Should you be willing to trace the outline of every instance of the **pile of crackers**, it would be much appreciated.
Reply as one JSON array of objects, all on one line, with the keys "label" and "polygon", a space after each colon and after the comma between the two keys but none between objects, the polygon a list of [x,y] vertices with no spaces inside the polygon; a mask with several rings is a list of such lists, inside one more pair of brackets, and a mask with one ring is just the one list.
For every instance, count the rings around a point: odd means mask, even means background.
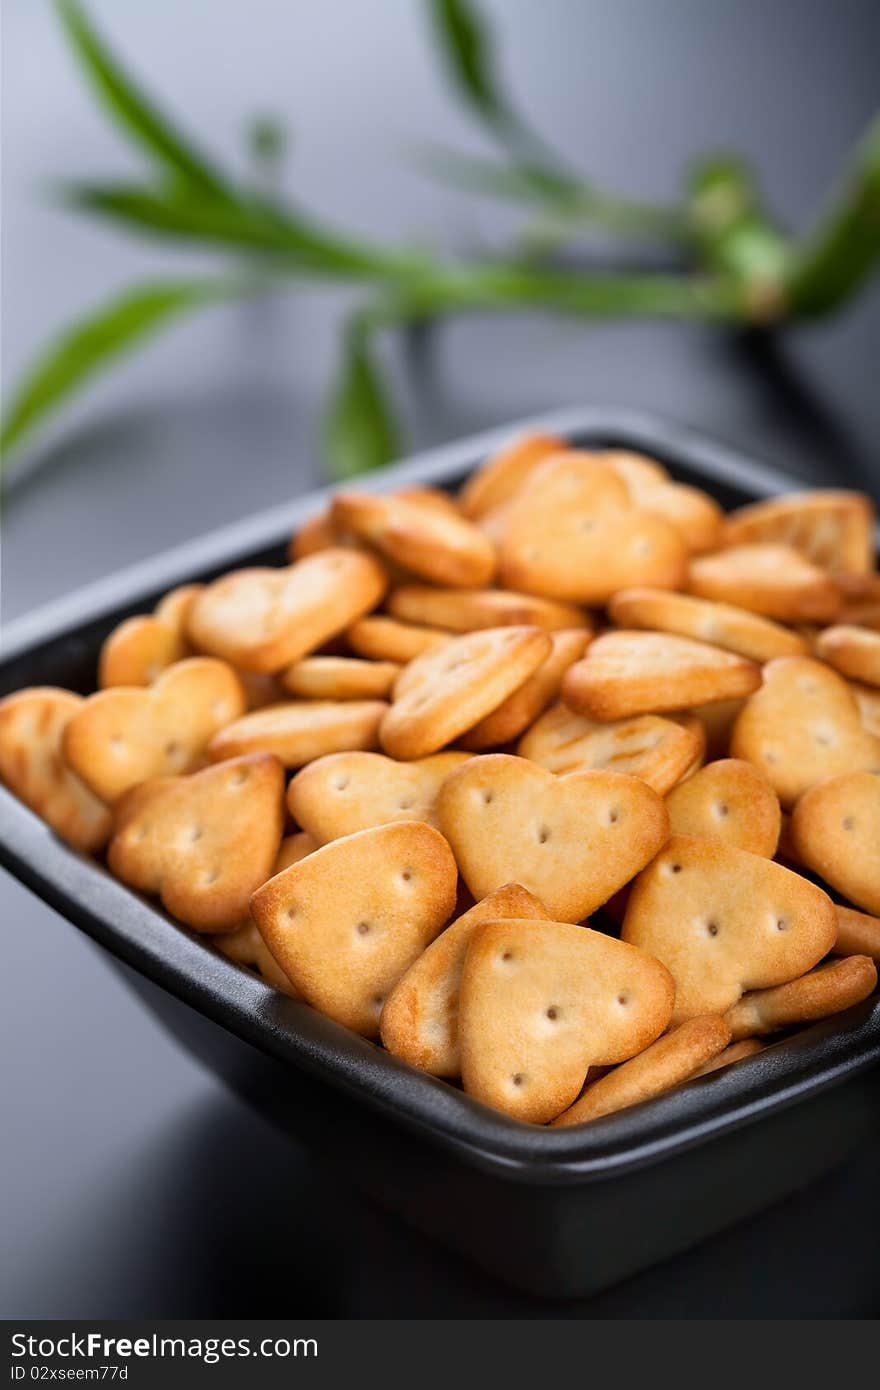
[{"label": "pile of crackers", "polygon": [[0,703],[0,772],[7,786],[77,849],[105,857],[110,871],[236,962],[409,1063],[526,1122],[582,1124],[760,1051],[767,1038],[849,1008],[875,990],[880,942],[880,580],[874,566],[872,503],[860,493],[816,490],[757,503],[726,515],[708,494],[673,480],[658,461],[625,451],[581,451],[550,435],[528,434],[488,460],[456,497],[422,486],[385,494],[343,490],[293,538],[286,566],[244,569],[169,593],[152,612],[127,619],[103,643],[95,694],[36,687]]}]

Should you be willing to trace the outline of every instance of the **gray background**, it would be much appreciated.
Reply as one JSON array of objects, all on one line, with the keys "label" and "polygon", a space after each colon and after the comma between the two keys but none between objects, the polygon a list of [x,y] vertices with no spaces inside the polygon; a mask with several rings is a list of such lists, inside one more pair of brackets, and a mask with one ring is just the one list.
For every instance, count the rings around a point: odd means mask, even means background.
[{"label": "gray background", "polygon": [[[327,1316],[538,1316],[863,1315],[878,1308],[876,1152],[866,1149],[850,1166],[771,1213],[590,1303],[566,1309],[513,1297],[322,1179],[303,1154],[267,1131],[163,1036],[94,947],[4,874],[0,879],[3,1178],[4,1252],[0,1311],[8,1316],[267,1315],[310,1312]],[[297,492],[320,476],[314,441],[321,399],[334,370],[337,322],[352,293],[300,287],[274,302],[214,308],[173,328],[84,394],[27,457],[27,471],[4,504],[2,613],[5,621],[98,575]],[[662,196],[674,188],[688,160],[708,146],[734,144],[753,157],[779,214],[795,225],[807,220],[876,103],[880,9],[869,0],[589,0],[506,1],[485,6],[503,24],[503,66],[523,106],[578,166],[632,193]],[[492,244],[515,226],[509,212],[435,186],[412,169],[412,144],[426,138],[486,150],[440,77],[417,0],[91,1],[90,10],[136,70],[215,155],[241,164],[244,117],[265,109],[282,113],[293,133],[287,187],[327,219],[386,239],[436,240],[455,248]],[[880,411],[880,297],[876,288],[840,322],[798,334],[777,371],[761,373],[731,340],[709,329],[672,325],[584,325],[534,318],[475,318],[442,328],[421,371],[408,367],[394,339],[384,347],[413,445],[429,443],[539,409],[573,402],[638,404],[691,423],[812,480],[876,482]],[[49,196],[53,178],[134,173],[138,164],[90,101],[43,0],[3,0],[3,386],[70,317],[134,279],[216,263],[121,235],[62,211]]]}]

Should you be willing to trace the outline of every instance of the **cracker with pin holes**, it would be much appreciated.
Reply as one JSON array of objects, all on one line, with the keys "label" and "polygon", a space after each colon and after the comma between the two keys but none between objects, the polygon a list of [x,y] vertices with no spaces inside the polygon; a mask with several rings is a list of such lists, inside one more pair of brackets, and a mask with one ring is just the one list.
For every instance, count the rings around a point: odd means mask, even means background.
[{"label": "cracker with pin holes", "polygon": [[555,919],[578,922],[604,903],[651,859],[668,837],[668,816],[662,799],[642,781],[614,772],[594,771],[559,777],[524,759],[506,754],[487,754],[468,761],[445,781],[436,799],[440,827],[451,844],[466,883],[477,901],[508,882],[517,881],[535,895]]},{"label": "cracker with pin holes", "polygon": [[[227,958],[254,971],[269,984],[294,998],[297,994],[289,980],[273,958],[249,914],[247,918],[233,931],[217,935],[213,940],[215,947]],[[318,846],[311,836],[301,831],[285,837],[281,842],[272,872],[273,876],[312,853]]]},{"label": "cracker with pin holes", "polygon": [[747,695],[761,686],[761,667],[746,658],[689,638],[654,632],[614,630],[595,638],[584,658],[569,669],[562,683],[562,699],[572,710],[598,720],[620,720],[637,714],[669,712]]},{"label": "cracker with pin holes", "polygon": [[295,696],[309,700],[353,700],[384,699],[388,697],[402,668],[399,663],[371,661],[341,656],[317,655],[303,658],[281,674],[280,682],[284,689]]},{"label": "cracker with pin holes", "polygon": [[421,625],[406,623],[382,614],[376,614],[356,622],[347,632],[346,637],[351,649],[361,657],[381,661],[390,661],[403,665],[450,640],[450,632]]},{"label": "cracker with pin holes", "polygon": [[509,506],[499,553],[499,573],[503,587],[530,592],[558,601],[601,605],[624,585],[645,584],[666,588],[680,587],[686,577],[687,550],[677,531],[664,518],[632,506],[626,486],[610,466],[592,455],[573,450],[548,458],[532,472]]},{"label": "cracker with pin holes", "polygon": [[858,908],[875,915],[880,915],[880,773],[854,772],[834,777],[809,788],[796,802],[791,821],[791,837],[799,860]]},{"label": "cracker with pin holes", "polygon": [[675,992],[668,970],[645,953],[601,933],[565,922],[538,922],[508,919],[485,923],[473,933],[464,962],[459,995],[459,1038],[463,1087],[468,1094],[523,1121],[540,1124],[553,1120],[576,1099],[590,1067],[622,1062],[645,1049],[668,1026]]},{"label": "cracker with pin holes", "polygon": [[188,772],[200,764],[215,733],[242,715],[247,703],[240,679],[226,662],[210,657],[190,657],[166,669],[149,688],[115,687],[92,694],[72,716],[63,732],[63,753],[71,768],[104,800],[112,803],[128,789],[151,778]]},{"label": "cracker with pin holes", "polygon": [[327,1016],[369,1038],[377,1038],[382,1007],[392,988],[448,920],[456,904],[457,869],[451,850],[438,831],[421,822],[408,821],[371,828],[329,843],[265,883],[251,898],[251,913],[272,955],[302,997]]},{"label": "cracker with pin holes", "polygon": [[336,494],[332,506],[332,520],[345,530],[352,532],[408,571],[441,585],[458,586],[481,586],[490,582],[496,569],[495,549],[488,538],[450,505],[448,509],[396,494],[377,494],[349,491]]},{"label": "cracker with pin holes", "polygon": [[880,917],[861,912],[835,903],[835,909],[837,924],[837,934],[832,953],[836,956],[866,955],[880,960]]},{"label": "cracker with pin holes", "polygon": [[403,820],[418,820],[436,826],[436,797],[447,777],[470,757],[467,753],[452,751],[443,752],[410,762],[400,762],[379,753],[354,751],[338,753],[318,758],[296,774],[288,787],[288,807],[293,818],[321,844],[375,826]]},{"label": "cracker with pin holes", "polygon": [[841,596],[832,576],[789,546],[769,543],[739,545],[694,558],[689,567],[686,587],[698,597],[737,606],[781,622],[828,621],[834,618],[840,608]]},{"label": "cracker with pin holes", "polygon": [[662,516],[678,531],[690,552],[699,553],[715,548],[721,541],[724,515],[720,505],[702,489],[674,481],[663,467],[653,460],[632,451],[603,451],[600,456],[603,462],[608,463],[625,483],[634,504]]},{"label": "cracker with pin holes", "polygon": [[458,632],[509,625],[533,625],[551,630],[587,627],[586,615],[578,607],[508,590],[490,589],[442,589],[424,585],[408,584],[393,589],[386,602],[389,613],[403,621]]},{"label": "cracker with pin holes", "polygon": [[706,744],[700,720],[683,715],[679,721],[656,715],[644,715],[611,722],[591,720],[558,703],[549,708],[519,741],[517,753],[556,774],[602,770],[624,773],[639,778],[662,796],[700,762]]},{"label": "cracker with pin holes", "polygon": [[822,1019],[844,1011],[865,999],[873,992],[877,983],[877,968],[868,955],[854,955],[823,964],[792,981],[772,988],[750,991],[728,1010],[724,1016],[734,1040],[777,1032],[785,1028]]},{"label": "cracker with pin holes", "polygon": [[663,962],[675,978],[675,1023],[706,1013],[724,1013],[748,990],[782,984],[803,974],[831,950],[837,932],[834,908],[827,894],[810,881],[772,861],[718,840],[678,835],[672,837],[648,867],[640,873],[630,891],[621,936]]},{"label": "cracker with pin holes", "polygon": [[98,664],[98,687],[105,688],[121,685],[144,686],[151,684],[164,669],[192,653],[186,634],[186,618],[203,585],[194,584],[179,587],[166,594],[156,607],[153,614],[131,616],[113,629],[101,646]]},{"label": "cracker with pin holes", "polygon": [[434,1075],[453,1078],[461,1075],[461,1061],[458,1040],[458,1011],[460,983],[467,950],[474,933],[483,922],[500,919],[549,920],[548,914],[538,900],[519,884],[512,883],[495,890],[450,924],[413,963],[388,996],[380,1020],[381,1039],[387,1050],[411,1065]]},{"label": "cracker with pin holes", "polygon": [[536,465],[548,456],[565,450],[567,446],[560,437],[544,432],[531,432],[516,437],[492,455],[471,476],[459,492],[459,503],[463,514],[471,519],[481,518],[509,502]]},{"label": "cracker with pin holes", "polygon": [[46,822],[60,837],[79,850],[96,853],[103,847],[112,830],[112,813],[108,807],[68,765],[63,755],[63,736],[70,719],[83,708],[85,701],[78,694],[54,687],[32,687],[17,691],[0,701],[0,778],[17,797]]},{"label": "cracker with pin holes", "polygon": [[662,1094],[693,1077],[709,1062],[718,1057],[731,1040],[731,1030],[718,1015],[704,1015],[687,1020],[662,1036],[642,1052],[587,1086],[582,1096],[553,1123],[557,1126],[566,1127],[590,1121]]},{"label": "cracker with pin holes", "polygon": [[482,630],[456,637],[435,651],[430,651],[413,661],[402,673],[394,689],[394,700],[381,722],[380,735],[383,751],[396,758],[408,760],[423,757],[444,747],[493,711],[528,679],[549,656],[553,645],[547,631],[527,625]]},{"label": "cracker with pin holes", "polygon": [[806,654],[809,648],[803,637],[777,623],[741,608],[688,595],[647,588],[623,589],[613,597],[608,606],[610,616],[618,627],[629,629],[645,629],[674,634],[708,643],[761,663],[782,655]]},{"label": "cracker with pin holes", "polygon": [[115,833],[108,850],[109,869],[129,886],[159,898],[170,915],[199,932],[218,933],[237,929],[246,915],[251,895],[272,873],[284,829],[284,776],[280,761],[268,754],[234,759],[175,780],[141,803]]},{"label": "cracker with pin holes", "polygon": [[380,723],[389,707],[385,701],[371,700],[293,700],[248,713],[222,728],[212,739],[207,750],[210,758],[215,761],[256,751],[273,752],[287,768],[297,768],[333,752],[377,748]]},{"label": "cracker with pin holes", "polygon": [[834,572],[858,575],[871,571],[873,561],[874,508],[869,498],[861,492],[832,489],[818,489],[789,494],[746,505],[728,514],[724,527],[726,544],[764,542],[781,543],[792,547],[819,567]]},{"label": "cracker with pin holes", "polygon": [[816,654],[844,676],[873,687],[880,687],[880,632],[875,632],[863,627],[848,625],[840,625],[827,628],[816,638]]},{"label": "cracker with pin holes", "polygon": [[477,752],[507,744],[519,737],[558,695],[564,674],[574,662],[582,656],[592,635],[584,629],[554,630],[550,635],[552,646],[549,654],[533,674],[495,709],[462,735],[459,741],[463,748]]},{"label": "cracker with pin holes", "polygon": [[723,759],[708,764],[673,789],[666,798],[672,834],[704,837],[721,840],[736,847],[767,858],[774,858],[781,830],[781,811],[778,798],[764,776],[748,761],[733,759]]},{"label": "cracker with pin holes", "polygon": [[260,673],[275,673],[325,643],[374,608],[384,595],[388,580],[382,565],[370,554],[335,547],[315,554],[280,569],[256,568],[236,570],[208,584],[190,609],[187,625],[190,641],[200,650],[225,658],[237,667]]},{"label": "cracker with pin holes", "polygon": [[730,742],[730,755],[752,762],[772,785],[785,809],[789,809],[802,793],[818,782],[845,772],[880,769],[880,741],[863,727],[856,699],[846,681],[820,661],[807,657],[783,657],[764,666],[762,687],[747,699],[733,726]]}]

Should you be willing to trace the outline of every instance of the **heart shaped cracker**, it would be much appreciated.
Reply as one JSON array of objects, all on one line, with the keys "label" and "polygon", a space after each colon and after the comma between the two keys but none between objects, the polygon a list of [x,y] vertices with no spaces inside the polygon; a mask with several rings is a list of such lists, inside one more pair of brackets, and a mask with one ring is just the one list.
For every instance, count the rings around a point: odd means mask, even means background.
[{"label": "heart shaped cracker", "polygon": [[831,778],[812,787],[801,796],[794,808],[790,827],[793,844],[799,860],[859,908],[876,915],[880,914],[880,773],[855,772]]},{"label": "heart shaped cracker", "polygon": [[590,1066],[621,1062],[646,1048],[668,1026],[674,994],[671,978],[663,966],[637,949],[595,931],[567,923],[502,920],[480,925],[470,939],[461,980],[459,1016],[462,1080],[467,1093],[522,1120],[540,1124],[554,1119],[576,1099]]},{"label": "heart shaped cracker", "polygon": [[437,803],[440,826],[453,848],[463,876],[477,901],[508,882],[519,882],[543,903],[554,919],[575,922],[592,912],[635,875],[665,842],[669,820],[662,799],[642,781],[616,773],[596,771],[557,777],[525,759],[503,754],[492,754],[472,759],[442,784]]},{"label": "heart shaped cracker", "polygon": [[288,805],[293,819],[322,844],[367,828],[403,820],[418,820],[436,826],[435,802],[439,788],[449,775],[468,758],[468,754],[451,751],[404,763],[373,752],[343,752],[319,758],[304,768],[292,779],[288,791]]},{"label": "heart shaped cracker", "polygon": [[708,764],[672,790],[666,798],[672,834],[704,837],[721,840],[736,847],[767,858],[775,856],[781,828],[781,812],[778,798],[766,779],[750,762],[734,759],[724,759]]},{"label": "heart shaped cracker", "polygon": [[736,546],[694,559],[690,564],[687,585],[691,592],[705,599],[728,603],[783,622],[824,621],[834,618],[840,606],[840,592],[831,576],[789,546],[766,543]]},{"label": "heart shaped cracker", "polygon": [[615,630],[595,639],[584,658],[569,669],[562,683],[562,700],[575,711],[600,720],[616,720],[639,714],[677,710],[742,696],[756,690],[761,682],[761,670],[754,662],[702,642],[663,633]]},{"label": "heart shaped cracker", "polygon": [[443,630],[401,622],[384,615],[373,615],[354,624],[345,634],[350,646],[359,656],[380,661],[388,661],[405,664],[426,652],[444,644],[450,639],[449,633]]},{"label": "heart shaped cracker", "polygon": [[748,760],[762,772],[787,809],[810,786],[827,778],[850,771],[880,769],[880,742],[863,727],[854,695],[845,680],[819,661],[805,657],[782,657],[764,667],[762,688],[747,700],[734,725],[730,742],[731,756]]},{"label": "heart shaped cracker", "polygon": [[862,574],[872,569],[874,512],[872,501],[863,493],[828,489],[794,493],[750,504],[730,513],[725,522],[725,540],[729,544],[760,542],[777,542],[791,546],[821,568],[835,572]]},{"label": "heart shaped cracker", "polygon": [[779,624],[743,609],[687,595],[646,588],[621,590],[611,600],[608,607],[611,618],[621,628],[647,629],[674,634],[715,645],[761,663],[782,655],[807,654],[808,646],[804,638]]},{"label": "heart shaped cracker", "polygon": [[582,629],[587,626],[587,617],[579,608],[530,595],[495,589],[439,589],[422,585],[402,585],[392,590],[386,605],[390,613],[403,621],[459,632],[510,625],[533,625],[551,630],[566,629]]},{"label": "heart shaped cracker", "polygon": [[536,465],[548,456],[566,450],[566,443],[557,436],[541,432],[519,435],[489,458],[465,483],[459,495],[460,506],[464,515],[473,518],[482,517],[510,500]]},{"label": "heart shaped cracker", "polygon": [[673,481],[664,468],[655,461],[639,454],[626,451],[605,451],[599,457],[610,465],[626,485],[633,504],[664,517],[680,534],[690,552],[699,553],[715,548],[720,542],[724,515],[718,503],[701,489]]},{"label": "heart shaped cracker", "polygon": [[382,701],[310,701],[302,700],[269,706],[249,713],[222,728],[213,738],[208,749],[208,756],[215,761],[251,752],[263,751],[274,753],[287,768],[296,768],[331,753],[355,749],[369,749],[377,746],[379,724],[389,705]]},{"label": "heart shaped cracker", "polygon": [[500,548],[499,566],[502,585],[559,600],[589,604],[605,603],[618,588],[639,583],[668,588],[679,587],[685,579],[687,551],[678,533],[664,518],[632,506],[626,486],[611,467],[600,462],[596,456],[570,451],[545,460],[529,476],[509,507]]},{"label": "heart shaped cracker", "polygon": [[135,616],[127,619],[111,632],[102,645],[98,665],[98,686],[104,688],[120,685],[146,686],[152,683],[164,669],[191,654],[185,630],[187,616],[195,599],[202,590],[203,585],[186,585],[171,591],[161,600],[153,614]]},{"label": "heart shaped cracker", "polygon": [[394,701],[381,723],[380,738],[384,750],[393,757],[407,760],[423,757],[444,747],[494,710],[527,680],[549,655],[553,647],[548,633],[536,627],[508,627],[483,630],[453,638],[436,651],[426,652],[407,667],[395,686]]},{"label": "heart shaped cracker", "polygon": [[558,695],[564,674],[574,662],[582,656],[590,640],[591,633],[582,629],[551,631],[551,650],[545,660],[527,680],[494,710],[465,733],[460,739],[461,747],[477,752],[507,744],[519,737]]},{"label": "heart shaped cracker", "polygon": [[456,512],[453,505],[425,505],[423,500],[392,494],[383,495],[352,491],[337,494],[332,503],[332,518],[335,523],[366,541],[405,569],[441,585],[462,586],[480,586],[491,582],[495,569],[495,550],[488,538],[476,527]]},{"label": "heart shaped cracker", "polygon": [[715,839],[674,835],[652,863],[639,875],[631,889],[621,936],[663,962],[674,976],[676,989],[674,1023],[706,1013],[723,1013],[748,989],[769,987],[798,977],[818,962],[832,947],[836,933],[835,909],[826,894],[814,884],[778,864]]},{"label": "heart shaped cracker", "polygon": [[112,872],[133,888],[160,897],[167,912],[195,930],[213,933],[236,929],[247,914],[251,894],[272,873],[283,831],[283,769],[277,759],[266,754],[233,760],[175,780],[142,802],[139,808],[127,815],[108,846],[108,863]]},{"label": "heart shaped cracker", "polygon": [[251,913],[275,960],[304,998],[323,1013],[367,1037],[377,1037],[381,1009],[390,990],[447,920],[455,907],[457,871],[449,846],[437,831],[421,822],[403,822],[365,830],[328,844],[266,883],[251,899]]},{"label": "heart shaped cracker", "polygon": [[819,634],[816,643],[816,653],[841,674],[874,687],[880,687],[880,632],[873,632],[866,628],[852,625],[840,625],[828,628]]},{"label": "heart shaped cracker", "polygon": [[[249,913],[247,918],[233,931],[217,935],[213,940],[214,946],[227,958],[257,973],[269,984],[292,997],[296,997],[296,992],[288,978],[274,960]],[[306,832],[298,832],[282,839],[272,872],[272,876],[304,858],[318,848],[317,843]]]},{"label": "heart shaped cracker", "polygon": [[663,1093],[696,1075],[705,1064],[719,1055],[731,1040],[730,1027],[719,1016],[707,1015],[687,1020],[661,1037],[644,1051],[587,1086],[583,1095],[555,1121],[555,1125],[565,1127],[589,1121],[620,1110]]},{"label": "heart shaped cracker", "polygon": [[62,753],[63,733],[70,719],[85,703],[81,696],[68,691],[51,687],[35,687],[19,691],[0,701],[0,777],[13,793],[54,829],[56,833],[76,848],[88,852],[100,851],[112,831],[112,815],[109,809],[67,765]]},{"label": "heart shaped cracker", "polygon": [[877,983],[877,969],[870,957],[862,954],[823,964],[794,981],[772,988],[749,992],[727,1011],[724,1017],[734,1039],[743,1039],[754,1034],[765,1035],[796,1025],[828,1017],[854,1006],[872,993]]},{"label": "heart shaped cracker", "polygon": [[167,668],[149,688],[116,687],[91,695],[69,721],[63,733],[63,753],[71,767],[103,800],[113,802],[131,787],[150,778],[187,772],[198,764],[215,732],[242,715],[247,704],[240,680],[224,661],[194,656]]},{"label": "heart shaped cracker", "polygon": [[245,670],[269,673],[281,670],[336,635],[372,609],[383,596],[388,579],[380,563],[367,553],[337,548],[322,551],[282,569],[256,568],[235,571],[209,584],[194,602],[188,618],[188,635],[196,648],[223,657]]},{"label": "heart shaped cracker", "polygon": [[517,751],[520,755],[557,774],[598,770],[607,770],[638,777],[662,796],[699,763],[706,745],[702,725],[696,718],[682,716],[681,722],[653,715],[645,715],[614,722],[595,721],[573,712],[560,702],[548,709],[520,741]]},{"label": "heart shaped cracker", "polygon": [[380,1029],[383,1044],[392,1053],[417,1068],[442,1077],[459,1077],[461,1070],[458,1031],[459,988],[467,950],[474,933],[482,923],[501,919],[548,920],[548,915],[538,900],[519,884],[509,884],[491,893],[446,928],[413,963],[391,992],[382,1011]]},{"label": "heart shaped cracker", "polygon": [[330,655],[306,657],[295,663],[282,674],[280,681],[284,688],[295,696],[311,700],[354,700],[381,699],[389,696],[401,669],[400,663],[367,661],[361,659]]}]

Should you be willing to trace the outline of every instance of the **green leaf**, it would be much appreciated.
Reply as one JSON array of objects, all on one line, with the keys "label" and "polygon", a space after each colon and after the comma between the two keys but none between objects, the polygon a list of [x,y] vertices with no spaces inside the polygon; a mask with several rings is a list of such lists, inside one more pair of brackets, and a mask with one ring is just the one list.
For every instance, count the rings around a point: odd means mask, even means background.
[{"label": "green leaf", "polygon": [[178,176],[218,198],[226,198],[228,191],[224,179],[152,103],[112,55],[76,0],[56,0],[57,11],[70,41],[94,89],[119,127],[135,138],[152,158]]},{"label": "green leaf", "polygon": [[209,242],[238,250],[267,253],[290,261],[294,268],[341,276],[390,275],[408,267],[411,259],[340,236],[286,208],[264,199],[240,197],[223,202],[202,199],[198,194],[180,186],[158,187],[129,183],[76,183],[61,186],[61,197],[71,206],[101,215],[143,231],[202,243]]},{"label": "green leaf", "polygon": [[398,428],[383,379],[369,349],[369,330],[364,316],[356,316],[348,325],[344,340],[344,355],[340,376],[325,413],[322,431],[323,448],[332,476],[340,480],[383,466],[399,455],[400,449]]},{"label": "green leaf", "polygon": [[428,0],[435,31],[439,39],[450,75],[464,96],[482,116],[494,124],[504,125],[513,120],[497,84],[493,70],[490,34],[477,13],[466,0]]},{"label": "green leaf", "polygon": [[123,293],[81,319],[59,336],[23,377],[4,415],[0,437],[0,447],[5,455],[76,390],[99,371],[181,313],[237,293],[254,292],[256,281],[218,282],[204,281],[154,282]]},{"label": "green leaf", "polygon": [[880,267],[880,117],[876,117],[857,147],[842,188],[812,232],[795,254],[790,285],[790,301],[795,312],[811,315],[822,315],[837,309],[858,291]]}]

